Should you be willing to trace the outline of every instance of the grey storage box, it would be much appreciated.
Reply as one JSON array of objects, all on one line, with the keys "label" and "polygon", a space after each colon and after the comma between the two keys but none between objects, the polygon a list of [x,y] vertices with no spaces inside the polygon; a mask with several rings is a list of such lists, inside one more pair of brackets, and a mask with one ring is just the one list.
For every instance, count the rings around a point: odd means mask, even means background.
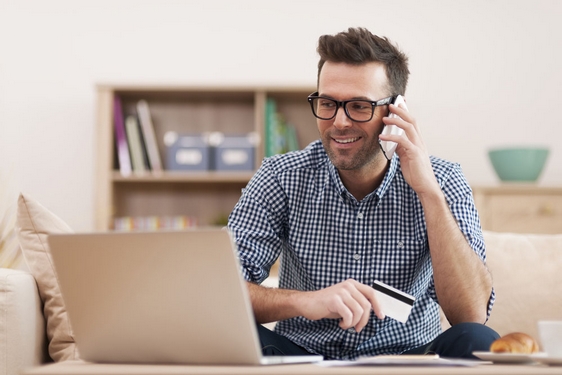
[{"label": "grey storage box", "polygon": [[256,148],[259,143],[259,136],[255,133],[251,133],[240,135],[228,135],[218,132],[213,132],[210,137],[210,143],[212,147],[214,166],[217,171],[253,171],[255,168],[255,160]]},{"label": "grey storage box", "polygon": [[164,142],[167,147],[167,162],[166,169],[173,171],[206,171],[211,169],[211,153],[209,143],[209,133],[199,134],[179,134],[175,132],[167,132],[164,137]]}]

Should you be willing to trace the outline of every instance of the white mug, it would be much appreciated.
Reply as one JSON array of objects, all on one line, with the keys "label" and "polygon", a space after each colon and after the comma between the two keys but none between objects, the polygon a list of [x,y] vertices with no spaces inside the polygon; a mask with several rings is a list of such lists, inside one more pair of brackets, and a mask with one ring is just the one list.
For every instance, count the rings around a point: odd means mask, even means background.
[{"label": "white mug", "polygon": [[541,344],[541,349],[550,357],[558,357],[562,358],[562,321],[538,321],[538,327]]}]

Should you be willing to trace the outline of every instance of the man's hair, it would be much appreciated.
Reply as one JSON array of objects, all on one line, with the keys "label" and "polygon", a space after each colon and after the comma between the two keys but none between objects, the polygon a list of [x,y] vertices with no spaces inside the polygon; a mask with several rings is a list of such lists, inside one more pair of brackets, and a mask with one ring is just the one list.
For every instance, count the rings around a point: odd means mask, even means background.
[{"label": "man's hair", "polygon": [[318,66],[318,79],[319,79],[322,68],[326,61],[356,65],[360,65],[372,62],[381,62],[385,67],[388,80],[390,95],[405,94],[409,74],[408,63],[408,57],[385,37],[382,38],[374,35],[365,28],[350,28],[346,31],[333,35],[324,35],[320,37],[317,50],[320,56],[320,60]]}]

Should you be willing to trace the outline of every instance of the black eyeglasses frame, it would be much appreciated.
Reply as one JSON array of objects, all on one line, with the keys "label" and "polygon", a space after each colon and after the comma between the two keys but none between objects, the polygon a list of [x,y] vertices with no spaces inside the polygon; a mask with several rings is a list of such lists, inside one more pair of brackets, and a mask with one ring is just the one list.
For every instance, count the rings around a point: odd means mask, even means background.
[{"label": "black eyeglasses frame", "polygon": [[[390,104],[394,102],[397,96],[392,96],[375,101],[364,99],[354,99],[342,101],[335,100],[335,99],[318,95],[318,92],[314,92],[309,95],[307,99],[311,107],[312,112],[315,117],[322,120],[331,120],[336,116],[338,111],[340,107],[343,108],[346,115],[349,119],[355,122],[367,122],[372,120],[376,107]],[[351,117],[348,111],[347,107],[347,103],[357,101],[366,102],[371,104],[372,109],[370,118],[366,120],[356,120]],[[328,118],[324,118],[317,115],[314,106],[313,101],[316,99],[323,99],[330,100],[336,103],[336,110],[334,111],[334,115]]]}]

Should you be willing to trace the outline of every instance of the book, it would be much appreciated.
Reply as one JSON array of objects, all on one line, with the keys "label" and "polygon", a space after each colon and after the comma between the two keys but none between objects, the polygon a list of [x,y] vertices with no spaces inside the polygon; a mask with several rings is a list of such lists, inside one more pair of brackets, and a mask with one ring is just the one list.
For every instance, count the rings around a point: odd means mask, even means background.
[{"label": "book", "polygon": [[149,160],[148,153],[146,146],[146,142],[143,133],[142,127],[138,118],[138,114],[136,109],[135,107],[135,111],[134,111],[139,131],[139,137],[141,145],[142,155],[145,168],[146,171],[151,171],[151,168]]},{"label": "book", "polygon": [[278,154],[282,154],[290,151],[294,151],[299,149],[297,134],[295,126],[287,122],[282,114],[278,112],[276,103],[274,99],[268,98],[266,102],[265,115],[265,156],[268,157]]},{"label": "book", "polygon": [[142,146],[141,142],[139,125],[136,116],[132,115],[128,115],[125,120],[125,124],[130,152],[132,161],[132,169],[134,173],[138,175],[142,175],[146,173],[146,168],[144,162]]},{"label": "book", "polygon": [[162,164],[159,152],[153,123],[152,121],[148,104],[145,100],[139,100],[137,104],[137,110],[142,131],[142,138],[144,139],[149,161],[150,167],[153,173],[158,173],[162,172]]},{"label": "book", "polygon": [[283,116],[278,112],[274,114],[276,118],[275,125],[273,129],[273,138],[274,142],[273,146],[273,150],[272,150],[274,154],[282,154],[287,152],[287,129],[285,120]]},{"label": "book", "polygon": [[134,216],[114,217],[114,231],[146,231],[169,230],[181,230],[198,226],[198,220],[194,217],[182,215],[175,216]]},{"label": "book", "polygon": [[130,176],[132,172],[131,160],[130,159],[129,148],[125,129],[123,111],[120,97],[115,94],[114,101],[114,121],[115,137],[117,149],[117,156],[119,164],[119,169],[122,176]]},{"label": "book", "polygon": [[277,124],[277,117],[276,102],[272,98],[268,98],[266,102],[265,115],[265,156],[268,157],[272,156],[276,154],[275,145],[276,145],[275,136]]}]

